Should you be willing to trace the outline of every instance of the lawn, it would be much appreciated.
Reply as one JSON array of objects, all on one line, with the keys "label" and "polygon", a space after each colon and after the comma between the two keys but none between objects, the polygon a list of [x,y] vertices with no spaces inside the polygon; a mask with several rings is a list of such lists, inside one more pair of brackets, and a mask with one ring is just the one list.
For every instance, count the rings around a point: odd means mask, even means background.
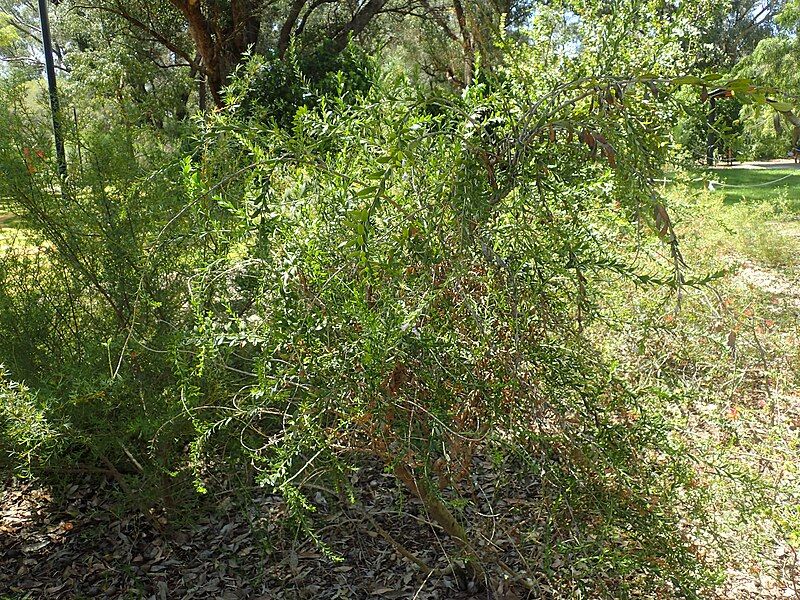
[{"label": "lawn", "polygon": [[751,202],[771,201],[779,199],[789,204],[794,212],[800,212],[800,169],[755,169],[731,168],[704,171],[701,175],[701,180],[694,182],[694,188],[700,188],[708,181],[712,181],[714,189],[713,194],[717,196],[721,196],[727,205],[744,201]]}]

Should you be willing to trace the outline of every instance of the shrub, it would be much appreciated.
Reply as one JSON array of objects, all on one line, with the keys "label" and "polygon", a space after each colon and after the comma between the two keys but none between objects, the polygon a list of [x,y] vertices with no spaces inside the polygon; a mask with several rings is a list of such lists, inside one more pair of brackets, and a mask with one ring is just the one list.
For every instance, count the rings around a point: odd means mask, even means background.
[{"label": "shrub", "polygon": [[[376,85],[360,104],[327,103],[297,112],[290,129],[256,128],[233,112],[216,116],[204,145],[208,149],[185,179],[195,203],[212,196],[214,206],[200,228],[218,250],[192,280],[194,361],[185,381],[186,393],[200,394],[199,380],[215,372],[223,404],[203,413],[198,451],[237,438],[260,473],[257,480],[283,494],[298,521],[313,533],[308,484],[353,493],[346,475],[367,456],[376,458],[423,503],[432,519],[447,532],[477,575],[493,565],[491,555],[477,550],[464,511],[476,518],[468,490],[475,455],[494,455],[513,460],[519,476],[539,480],[550,533],[568,529],[574,537],[552,541],[572,559],[615,574],[619,593],[632,584],[689,595],[700,571],[680,531],[679,521],[693,505],[692,470],[659,414],[650,410],[647,391],[628,391],[580,333],[593,317],[593,279],[614,272],[630,278],[635,271],[622,263],[613,248],[635,237],[638,225],[652,220],[668,242],[677,269],[682,263],[668,216],[647,183],[661,168],[658,137],[664,130],[651,124],[651,105],[636,81],[577,84],[531,99],[523,81],[474,86],[460,99],[419,97],[404,80]],[[222,182],[214,175],[221,170],[238,175]],[[540,552],[532,542],[525,551]]]},{"label": "shrub", "polygon": [[[534,481],[542,519],[520,535],[520,552],[549,568],[556,553],[583,566],[572,587],[622,598],[631,587],[690,597],[703,574],[681,524],[697,517],[691,464],[661,415],[659,390],[628,390],[582,332],[595,316],[596,280],[611,274],[641,283],[686,284],[679,247],[666,209],[651,185],[665,163],[664,139],[673,123],[658,96],[661,80],[581,78],[549,88],[534,72],[511,74],[490,85],[481,78],[460,97],[430,97],[402,78],[384,77],[351,103],[329,99],[272,114],[266,101],[264,115],[291,119],[284,126],[244,108],[263,82],[263,62],[253,61],[229,90],[230,109],[210,115],[191,155],[175,162],[153,163],[147,151],[159,141],[126,127],[86,139],[84,172],[61,183],[48,161],[26,170],[24,128],[11,126],[0,140],[1,161],[15,166],[0,191],[12,199],[37,248],[50,248],[41,274],[18,262],[1,290],[3,352],[15,357],[13,377],[25,380],[36,392],[16,397],[34,430],[42,421],[64,434],[62,458],[101,468],[122,480],[166,493],[165,478],[193,465],[199,490],[209,487],[204,470],[255,465],[260,483],[283,495],[292,515],[308,534],[315,535],[309,484],[356,496],[347,476],[367,458],[379,461],[425,508],[478,578],[495,578],[503,564],[473,538],[482,518],[470,490],[476,455],[513,467],[516,476]],[[646,225],[655,227],[674,266],[673,272],[642,275],[615,250],[634,243]],[[30,316],[50,325],[18,336],[16,319]],[[5,420],[5,438],[18,445],[25,438]]]}]

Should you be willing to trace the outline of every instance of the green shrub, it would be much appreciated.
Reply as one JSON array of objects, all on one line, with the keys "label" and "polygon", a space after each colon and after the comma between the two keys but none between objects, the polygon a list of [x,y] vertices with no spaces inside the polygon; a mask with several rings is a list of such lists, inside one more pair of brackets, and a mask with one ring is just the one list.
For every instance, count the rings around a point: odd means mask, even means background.
[{"label": "green shrub", "polygon": [[[629,389],[583,333],[596,316],[597,280],[609,276],[674,286],[686,282],[678,242],[652,181],[662,175],[671,116],[652,92],[659,80],[581,78],[549,88],[534,68],[506,73],[502,81],[474,84],[461,97],[423,95],[403,77],[379,77],[348,103],[327,99],[297,108],[285,128],[242,109],[263,82],[263,62],[253,60],[229,90],[230,109],[209,115],[191,156],[172,162],[152,161],[161,140],[124,124],[84,139],[85,170],[61,183],[48,160],[26,169],[26,133],[10,110],[2,116],[11,125],[0,138],[0,161],[12,166],[0,192],[10,198],[38,252],[49,247],[40,273],[16,256],[0,293],[2,353],[15,358],[13,375],[36,391],[15,398],[31,417],[3,426],[13,448],[44,422],[62,434],[63,453],[33,457],[99,466],[153,496],[166,495],[170,478],[193,467],[198,491],[212,486],[205,475],[210,466],[234,472],[254,465],[258,482],[282,494],[296,522],[315,537],[310,484],[356,497],[347,475],[366,460],[378,461],[419,500],[477,576],[498,577],[500,562],[474,542],[481,517],[469,489],[476,456],[488,456],[534,482],[542,517],[520,535],[519,551],[551,572],[559,556],[582,566],[578,577],[550,583],[560,589],[621,598],[635,589],[691,597],[707,575],[682,530],[702,517],[690,460],[670,433],[659,389]],[[641,272],[618,250],[635,246],[647,226],[656,230],[674,268]],[[50,324],[18,335],[19,317]]]},{"label": "green shrub", "polygon": [[[315,107],[325,100],[354,102],[359,95],[368,92],[376,75],[373,59],[352,43],[342,52],[330,52],[324,45],[296,55],[293,48],[288,56],[282,59],[277,56],[256,57],[245,67],[248,71],[247,77],[235,79],[228,94],[238,94],[237,102],[244,113],[255,119],[269,122],[273,121],[282,126],[290,125],[298,109]],[[247,81],[247,89],[244,93],[239,89],[243,81]]]},{"label": "green shrub", "polygon": [[[613,250],[622,243],[635,243],[637,227],[654,217],[678,268],[682,262],[668,217],[646,179],[661,170],[660,128],[653,128],[644,88],[626,87],[628,110],[596,109],[597,96],[606,99],[618,85],[611,81],[586,94],[580,83],[532,100],[524,80],[471,88],[462,98],[440,98],[437,112],[402,79],[376,85],[360,104],[332,103],[297,111],[291,129],[258,128],[233,112],[219,114],[208,129],[205,151],[184,175],[192,205],[212,201],[198,229],[217,251],[191,280],[194,361],[183,388],[194,406],[203,403],[201,381],[214,373],[221,404],[198,414],[198,454],[239,441],[260,473],[257,480],[283,494],[298,521],[313,533],[308,484],[354,493],[346,476],[366,455],[380,460],[426,507],[479,573],[491,559],[473,546],[470,525],[457,516],[472,505],[467,489],[475,455],[497,454],[512,460],[520,476],[539,479],[547,529],[559,551],[596,573],[613,571],[617,595],[636,585],[690,596],[701,572],[678,523],[695,509],[691,467],[646,390],[628,391],[580,332],[594,317],[594,279],[614,273],[630,278],[635,273]],[[586,578],[584,591],[599,593],[605,583]],[[526,552],[542,551],[532,540]],[[565,527],[575,537],[559,538]],[[220,181],[222,171],[237,175]]]}]

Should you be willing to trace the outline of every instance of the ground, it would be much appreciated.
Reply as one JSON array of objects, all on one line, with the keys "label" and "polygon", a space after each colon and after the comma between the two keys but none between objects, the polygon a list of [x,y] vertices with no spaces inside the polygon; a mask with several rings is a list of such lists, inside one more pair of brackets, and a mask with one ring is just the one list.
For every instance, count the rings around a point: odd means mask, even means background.
[{"label": "ground", "polygon": [[[717,591],[718,598],[737,599],[800,598],[800,565],[797,554],[800,540],[800,486],[797,457],[800,446],[800,167],[782,160],[718,168],[693,175],[686,184],[663,189],[676,214],[676,227],[688,273],[724,272],[713,284],[684,291],[679,304],[675,296],[652,297],[652,290],[634,292],[620,300],[630,312],[629,317],[640,324],[633,335],[616,335],[616,354],[625,353],[633,379],[680,390],[685,402],[674,410],[687,444],[708,476],[705,484],[714,497],[712,520],[725,532],[719,537],[699,542],[707,553],[720,559],[726,579]],[[626,350],[625,345],[641,349],[636,354]],[[729,474],[721,477],[713,474],[718,468]],[[753,494],[753,481],[763,488]]]},{"label": "ground", "polygon": [[[717,539],[697,539],[698,550],[720,565],[726,580],[708,596],[727,600],[800,598],[800,576],[797,553],[800,540],[800,483],[797,460],[800,432],[800,170],[782,163],[718,169],[694,175],[684,186],[666,187],[687,268],[696,274],[724,270],[725,275],[710,284],[686,290],[678,303],[674,293],[657,298],[651,289],[621,290],[604,298],[601,310],[625,311],[636,326],[627,332],[615,332],[608,348],[634,383],[660,383],[685,390],[683,403],[670,408],[698,462],[699,481],[713,497],[711,520],[717,525]],[[281,499],[258,487],[246,503],[235,489],[205,499],[193,522],[169,520],[160,513],[135,511],[114,479],[78,471],[53,489],[35,481],[7,479],[0,503],[0,600],[31,598],[267,598],[413,598],[418,599],[488,597],[488,592],[468,588],[459,574],[459,565],[447,564],[448,549],[426,520],[419,504],[399,491],[395,480],[377,468],[365,468],[356,482],[361,507],[330,507],[321,493],[315,499],[320,534],[329,545],[334,561],[313,543],[286,530],[286,508]],[[480,506],[486,514],[530,515],[535,509],[535,482],[516,482],[505,490],[504,504]],[[501,484],[488,462],[474,472],[476,487],[490,491]],[[492,521],[490,544],[501,546],[512,536]],[[519,597],[501,582],[493,597],[511,599]],[[510,551],[502,557],[513,572],[516,559]],[[546,589],[538,588],[527,597],[550,597]],[[404,554],[410,554],[433,570],[430,574]],[[749,484],[756,476],[762,485],[758,492]],[[401,510],[406,519],[392,519]]]}]

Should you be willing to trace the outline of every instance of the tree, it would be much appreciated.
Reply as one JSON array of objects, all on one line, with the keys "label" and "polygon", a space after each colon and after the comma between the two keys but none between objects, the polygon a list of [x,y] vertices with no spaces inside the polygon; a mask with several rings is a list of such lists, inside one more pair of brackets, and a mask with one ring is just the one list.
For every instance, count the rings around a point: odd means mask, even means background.
[{"label": "tree", "polygon": [[[293,39],[301,38],[311,29],[325,33],[326,45],[331,52],[342,52],[350,38],[360,36],[377,15],[406,10],[411,2],[399,0],[367,0],[353,3],[342,0],[294,0],[290,2],[261,2],[257,0],[141,0],[137,2],[124,2],[120,0],[103,0],[93,5],[81,4],[81,0],[76,0],[75,5],[111,13],[126,21],[143,36],[161,44],[203,75],[215,105],[223,105],[222,90],[231,74],[250,49],[266,54],[285,55]],[[194,51],[187,50],[184,40],[186,33],[191,40]],[[180,23],[180,29],[169,26],[173,23]]]},{"label": "tree", "polygon": [[[761,84],[775,88],[777,92],[795,103],[800,95],[800,1],[793,0],[785,5],[783,10],[776,18],[777,30],[775,35],[762,39],[750,55],[744,58],[738,66],[738,73],[751,78]],[[800,120],[794,107],[780,102],[780,108],[784,109],[773,115],[757,108],[748,111],[757,124],[760,116],[772,119],[777,137],[771,145],[774,153],[785,149],[785,139],[781,140],[787,128],[793,149],[800,141]]]},{"label": "tree", "polygon": [[[33,77],[45,67],[41,52],[42,44],[37,3],[33,0],[0,0],[0,60],[15,68],[23,70]],[[55,36],[53,41],[54,61],[57,68],[63,71],[69,70],[65,60],[64,40],[59,36]]]},{"label": "tree", "polygon": [[721,3],[713,3],[708,6],[709,11],[702,38],[703,45],[697,59],[697,67],[703,69],[729,70],[753,51],[760,41],[777,33],[775,19],[785,6],[785,0],[729,0]]}]

